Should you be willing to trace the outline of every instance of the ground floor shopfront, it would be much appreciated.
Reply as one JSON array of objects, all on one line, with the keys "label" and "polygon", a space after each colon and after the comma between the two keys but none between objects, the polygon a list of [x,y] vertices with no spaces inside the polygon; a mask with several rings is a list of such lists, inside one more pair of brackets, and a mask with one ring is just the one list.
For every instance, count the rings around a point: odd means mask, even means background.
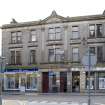
[{"label": "ground floor shopfront", "polygon": [[[64,69],[60,68],[58,69],[41,69],[36,72],[35,71],[27,72],[5,72],[4,74],[3,87],[4,91],[22,91],[41,92],[45,93],[66,92],[87,92],[89,84],[89,82],[88,71],[86,71],[82,68],[83,69],[73,68],[69,70],[65,68]],[[92,70],[90,74],[90,88],[92,92],[105,92],[105,70],[102,68],[97,68],[99,69]]]}]

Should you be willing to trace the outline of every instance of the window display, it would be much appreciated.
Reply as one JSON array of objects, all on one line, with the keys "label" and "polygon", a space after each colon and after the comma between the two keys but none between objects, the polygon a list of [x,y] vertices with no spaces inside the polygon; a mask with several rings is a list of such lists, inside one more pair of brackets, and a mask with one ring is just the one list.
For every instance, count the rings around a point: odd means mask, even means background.
[{"label": "window display", "polygon": [[27,76],[27,89],[37,89],[37,77],[34,76],[30,74],[28,75]]},{"label": "window display", "polygon": [[105,78],[99,78],[99,89],[105,89]]},{"label": "window display", "polygon": [[9,89],[18,89],[19,85],[19,79],[18,75],[14,75],[8,74],[10,75],[6,75],[6,88]]}]

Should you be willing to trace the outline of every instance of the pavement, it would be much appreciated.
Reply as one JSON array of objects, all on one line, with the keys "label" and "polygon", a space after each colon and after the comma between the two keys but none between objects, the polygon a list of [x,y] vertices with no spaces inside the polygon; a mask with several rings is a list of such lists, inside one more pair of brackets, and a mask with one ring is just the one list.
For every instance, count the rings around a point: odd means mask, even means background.
[{"label": "pavement", "polygon": [[[47,94],[49,93],[43,94],[27,93],[25,94],[3,94],[2,97],[3,101],[3,105],[89,105],[87,104],[88,100],[88,94],[84,93],[66,93],[68,94],[64,93],[53,93]],[[100,94],[98,93],[96,94],[91,94],[91,105],[105,105],[105,93]]]}]

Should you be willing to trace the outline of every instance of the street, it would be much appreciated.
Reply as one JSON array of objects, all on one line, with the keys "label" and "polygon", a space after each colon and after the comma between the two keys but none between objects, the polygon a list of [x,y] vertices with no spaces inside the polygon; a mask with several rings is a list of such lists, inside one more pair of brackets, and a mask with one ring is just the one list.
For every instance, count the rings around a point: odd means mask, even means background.
[{"label": "street", "polygon": [[[56,94],[50,95],[46,94],[48,95],[3,95],[3,105],[87,105],[88,96],[86,95],[72,95],[62,94],[64,95]],[[91,105],[105,105],[105,96],[101,95],[97,96],[91,96]]]}]

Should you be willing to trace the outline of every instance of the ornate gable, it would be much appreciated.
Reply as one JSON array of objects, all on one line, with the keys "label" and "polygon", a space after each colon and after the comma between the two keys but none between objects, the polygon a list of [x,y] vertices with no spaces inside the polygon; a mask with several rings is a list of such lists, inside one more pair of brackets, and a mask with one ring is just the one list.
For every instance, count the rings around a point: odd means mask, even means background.
[{"label": "ornate gable", "polygon": [[55,23],[62,22],[66,20],[67,19],[57,14],[55,10],[53,11],[52,11],[51,15],[40,22],[43,23]]}]

